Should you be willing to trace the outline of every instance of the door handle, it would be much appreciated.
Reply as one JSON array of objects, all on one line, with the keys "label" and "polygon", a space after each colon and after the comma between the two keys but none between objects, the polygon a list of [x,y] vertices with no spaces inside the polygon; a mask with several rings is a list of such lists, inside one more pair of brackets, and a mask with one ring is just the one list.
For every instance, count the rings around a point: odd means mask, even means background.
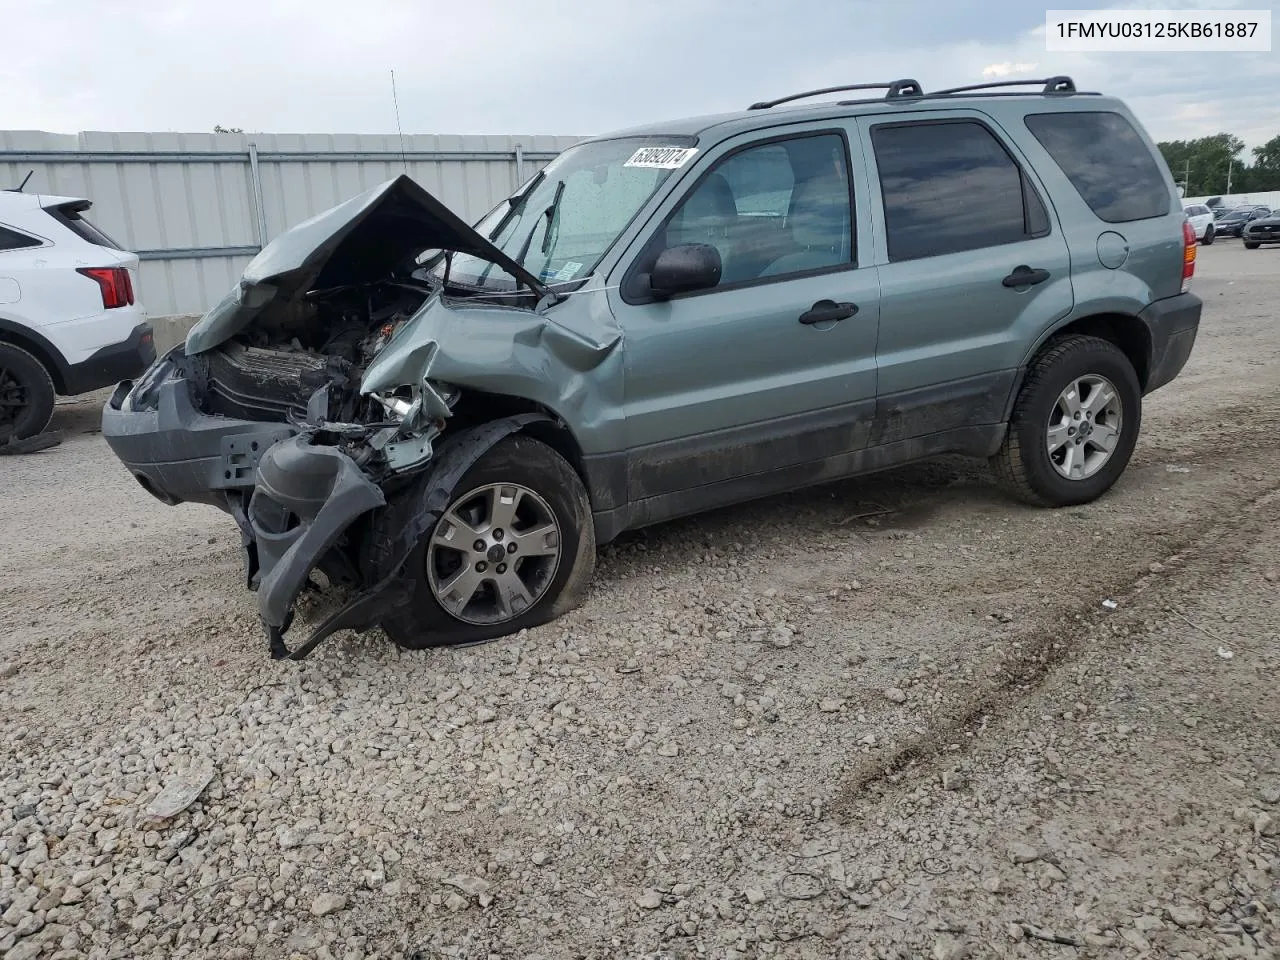
[{"label": "door handle", "polygon": [[810,325],[841,320],[851,317],[858,312],[858,308],[855,304],[845,302],[839,303],[825,299],[815,302],[810,309],[798,318],[801,324]]},{"label": "door handle", "polygon": [[1043,282],[1050,277],[1050,271],[1039,268],[1031,268],[1025,265],[1020,265],[1002,280],[1003,286],[1012,288],[1035,285]]}]

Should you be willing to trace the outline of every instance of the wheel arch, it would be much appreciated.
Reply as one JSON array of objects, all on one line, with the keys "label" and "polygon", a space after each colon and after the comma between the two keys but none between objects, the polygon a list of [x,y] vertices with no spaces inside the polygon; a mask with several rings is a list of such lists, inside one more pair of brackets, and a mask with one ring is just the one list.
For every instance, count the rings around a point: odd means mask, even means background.
[{"label": "wheel arch", "polygon": [[516,396],[469,389],[464,389],[454,416],[448,422],[448,430],[460,430],[509,417],[524,414],[541,414],[542,418],[526,422],[516,431],[545,443],[568,462],[582,481],[594,508],[598,495],[591,481],[591,473],[580,443],[565,420],[557,411],[539,402]]},{"label": "wheel arch", "polygon": [[11,344],[28,352],[44,366],[54,384],[55,391],[61,395],[66,393],[66,369],[59,350],[43,336],[30,328],[0,316],[0,342]]},{"label": "wheel arch", "polygon": [[1150,378],[1152,357],[1152,337],[1146,323],[1137,316],[1115,312],[1100,312],[1073,319],[1048,331],[1034,344],[1024,361],[1006,403],[1005,420],[1011,416],[1013,407],[1030,368],[1036,359],[1060,339],[1074,335],[1094,336],[1112,343],[1122,352],[1133,366],[1144,394]]}]

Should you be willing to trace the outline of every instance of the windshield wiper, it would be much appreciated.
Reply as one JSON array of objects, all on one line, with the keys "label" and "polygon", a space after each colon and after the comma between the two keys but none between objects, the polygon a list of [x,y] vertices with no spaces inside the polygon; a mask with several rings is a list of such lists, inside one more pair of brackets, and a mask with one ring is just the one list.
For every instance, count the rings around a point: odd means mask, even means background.
[{"label": "windshield wiper", "polygon": [[540,251],[543,255],[547,254],[550,247],[553,231],[558,223],[558,213],[560,204],[565,188],[565,181],[559,180],[552,202],[546,211],[547,223]]},{"label": "windshield wiper", "polygon": [[[556,213],[565,189],[565,182],[561,179],[557,184],[553,200],[543,212],[543,216],[548,221],[545,229],[542,252],[546,252],[551,223]],[[526,238],[516,258],[516,262],[523,268],[528,251],[532,243],[537,224],[534,224]]]}]

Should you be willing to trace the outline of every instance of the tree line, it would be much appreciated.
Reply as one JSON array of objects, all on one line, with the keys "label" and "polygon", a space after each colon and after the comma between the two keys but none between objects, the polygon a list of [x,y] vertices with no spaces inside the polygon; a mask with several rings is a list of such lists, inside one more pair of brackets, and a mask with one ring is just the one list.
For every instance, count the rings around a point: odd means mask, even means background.
[{"label": "tree line", "polygon": [[1178,183],[1184,186],[1184,195],[1190,197],[1274,191],[1280,191],[1280,134],[1244,155],[1245,145],[1241,139],[1225,132],[1197,139],[1161,142],[1157,145]]}]

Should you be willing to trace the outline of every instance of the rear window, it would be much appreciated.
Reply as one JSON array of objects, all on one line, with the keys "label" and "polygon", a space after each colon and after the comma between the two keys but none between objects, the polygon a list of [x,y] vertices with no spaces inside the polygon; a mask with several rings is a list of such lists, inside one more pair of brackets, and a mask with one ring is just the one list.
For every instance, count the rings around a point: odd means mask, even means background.
[{"label": "rear window", "polygon": [[23,234],[0,225],[0,251],[11,250],[39,246],[43,244],[41,240]]},{"label": "rear window", "polygon": [[82,239],[92,244],[118,250],[124,249],[118,243],[82,216],[81,210],[88,208],[75,204],[66,204],[45,209],[47,213]]},{"label": "rear window", "polygon": [[1171,198],[1164,176],[1146,144],[1126,118],[1116,112],[1069,112],[1027,115],[1025,122],[1030,131],[1053,158],[1088,205],[1099,218],[1111,224],[1159,217],[1169,213]]}]

